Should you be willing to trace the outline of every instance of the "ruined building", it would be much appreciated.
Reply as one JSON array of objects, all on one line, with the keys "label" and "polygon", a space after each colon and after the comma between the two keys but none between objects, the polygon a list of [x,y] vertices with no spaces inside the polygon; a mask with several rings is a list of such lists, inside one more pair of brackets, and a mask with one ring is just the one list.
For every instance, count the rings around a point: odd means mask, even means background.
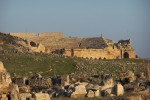
[{"label": "ruined building", "polygon": [[68,37],[64,37],[64,34],[61,32],[44,32],[42,33],[37,33],[39,34],[31,33],[10,33],[11,35],[19,37],[25,39],[29,41],[34,41],[34,42],[43,44],[47,53],[58,53],[67,56],[73,56],[86,58],[101,59],[114,59],[131,58],[135,58],[136,56],[135,50],[133,48],[130,39],[126,40],[121,40],[117,43],[114,43],[112,40],[108,39],[105,38],[101,36],[101,37],[86,38]]}]

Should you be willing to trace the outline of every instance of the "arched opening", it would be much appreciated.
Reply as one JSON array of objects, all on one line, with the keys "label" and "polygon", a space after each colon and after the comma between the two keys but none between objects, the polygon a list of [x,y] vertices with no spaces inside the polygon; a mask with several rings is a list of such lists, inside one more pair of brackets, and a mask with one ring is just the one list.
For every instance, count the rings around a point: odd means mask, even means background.
[{"label": "arched opening", "polygon": [[123,56],[125,57],[123,58],[129,58],[129,56],[128,52],[125,52]]},{"label": "arched opening", "polygon": [[31,41],[30,44],[32,47],[36,47],[37,46],[35,42]]},{"label": "arched opening", "polygon": [[25,85],[29,85],[29,80],[26,79],[25,81]]},{"label": "arched opening", "polygon": [[71,56],[74,56],[74,49],[71,49]]}]

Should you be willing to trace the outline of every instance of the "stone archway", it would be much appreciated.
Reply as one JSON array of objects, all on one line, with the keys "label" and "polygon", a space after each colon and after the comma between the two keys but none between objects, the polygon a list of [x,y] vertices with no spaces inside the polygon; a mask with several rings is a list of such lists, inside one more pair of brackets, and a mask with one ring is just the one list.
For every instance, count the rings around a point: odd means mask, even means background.
[{"label": "stone archway", "polygon": [[124,57],[125,58],[129,58],[129,53],[128,52],[124,52],[123,58]]}]

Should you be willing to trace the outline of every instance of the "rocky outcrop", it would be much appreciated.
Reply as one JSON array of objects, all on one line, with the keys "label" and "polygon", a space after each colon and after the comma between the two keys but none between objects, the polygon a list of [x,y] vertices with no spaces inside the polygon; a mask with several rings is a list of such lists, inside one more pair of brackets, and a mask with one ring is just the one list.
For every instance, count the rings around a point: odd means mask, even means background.
[{"label": "rocky outcrop", "polygon": [[44,45],[40,43],[36,43],[32,41],[28,44],[30,45],[28,46],[30,51],[32,52],[36,52],[41,53],[42,52],[43,54],[46,50]]},{"label": "rocky outcrop", "polygon": [[9,74],[4,67],[3,63],[0,61],[0,89],[2,93],[7,93],[9,89],[9,86],[11,83],[12,82]]}]

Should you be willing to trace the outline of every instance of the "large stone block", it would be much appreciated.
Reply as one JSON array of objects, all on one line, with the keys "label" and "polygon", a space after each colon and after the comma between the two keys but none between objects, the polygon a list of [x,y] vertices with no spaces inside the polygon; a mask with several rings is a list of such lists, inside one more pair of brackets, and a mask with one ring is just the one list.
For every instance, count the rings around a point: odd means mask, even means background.
[{"label": "large stone block", "polygon": [[120,96],[124,94],[124,87],[120,84],[116,84],[114,87],[113,92],[115,95]]},{"label": "large stone block", "polygon": [[46,93],[36,93],[34,94],[35,100],[50,100],[50,96]]},{"label": "large stone block", "polygon": [[71,97],[76,98],[81,97],[85,97],[87,93],[85,86],[81,85],[79,85],[75,87],[75,91],[71,94]]}]

